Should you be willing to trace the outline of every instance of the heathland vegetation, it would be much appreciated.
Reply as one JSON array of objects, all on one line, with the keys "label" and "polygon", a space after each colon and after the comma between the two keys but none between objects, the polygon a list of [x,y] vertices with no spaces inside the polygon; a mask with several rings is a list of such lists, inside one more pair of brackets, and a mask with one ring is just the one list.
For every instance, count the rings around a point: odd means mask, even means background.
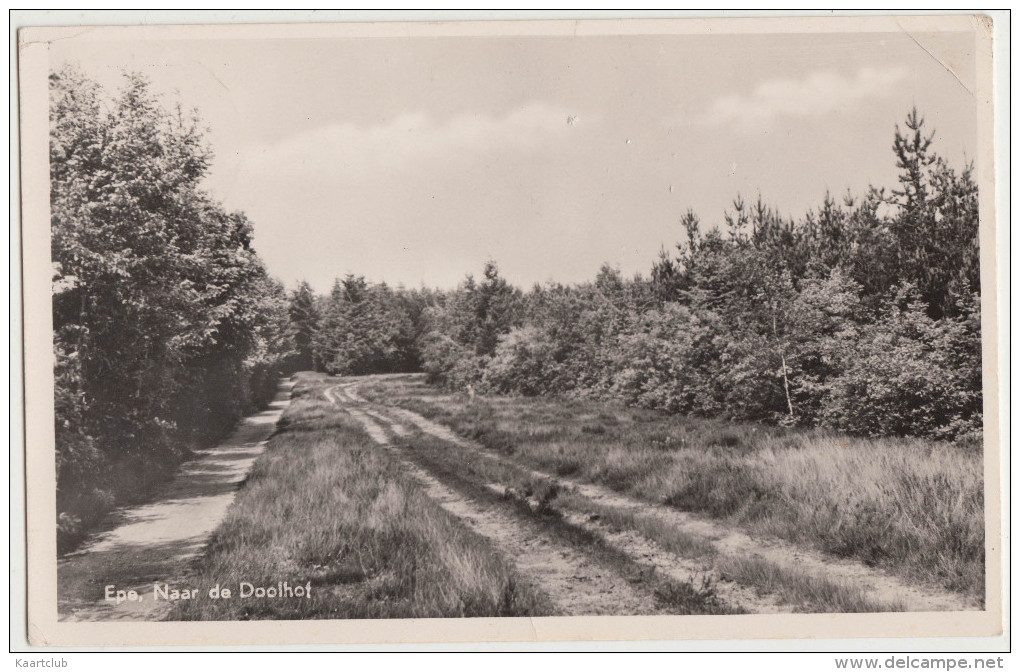
[{"label": "heathland vegetation", "polygon": [[848,438],[819,432],[688,417],[601,401],[488,394],[481,398],[428,385],[421,374],[337,378],[320,373],[296,374],[293,401],[192,576],[188,585],[312,585],[312,599],[260,599],[178,602],[171,619],[236,619],[614,614],[691,614],[963,610],[980,608],[984,595],[981,459],[977,454],[924,440]]},{"label": "heathland vegetation", "polygon": [[[473,450],[444,445],[436,459],[449,461],[451,470],[470,474],[484,482],[507,482],[519,489],[531,487],[527,473],[508,473],[508,460],[557,478],[597,484],[655,506],[696,513],[760,537],[784,539],[838,558],[850,558],[869,566],[879,566],[914,581],[982,598],[984,589],[984,499],[981,455],[940,441],[896,438],[853,438],[822,430],[793,430],[748,423],[696,418],[590,400],[492,395],[471,401],[467,395],[447,393],[417,378],[363,383],[359,393],[377,403],[396,404],[452,428],[458,435],[476,441],[501,459],[487,466]],[[584,512],[595,513],[687,555],[700,555],[699,549],[688,542],[675,543],[675,528],[594,508],[586,502]],[[551,508],[571,507],[569,487],[551,499]],[[747,569],[730,567],[729,576]],[[426,450],[416,441],[416,453]]]}]

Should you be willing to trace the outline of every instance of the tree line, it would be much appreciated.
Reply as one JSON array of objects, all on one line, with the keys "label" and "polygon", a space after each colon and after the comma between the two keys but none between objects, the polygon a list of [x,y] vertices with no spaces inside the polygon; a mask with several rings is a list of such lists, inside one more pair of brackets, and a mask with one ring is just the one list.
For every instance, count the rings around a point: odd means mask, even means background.
[{"label": "tree line", "polygon": [[285,287],[270,277],[252,246],[252,227],[243,214],[228,212],[199,187],[212,159],[197,114],[164,107],[143,77],[129,74],[121,91],[111,94],[71,66],[50,75],[50,196],[52,245],[58,542],[62,548],[74,543],[114,505],[143,496],[193,449],[221,437],[242,415],[270,400],[294,350]]},{"label": "tree line", "polygon": [[897,186],[836,199],[827,194],[820,205],[799,218],[784,217],[760,198],[750,203],[738,198],[717,228],[704,228],[695,212],[680,217],[680,241],[673,250],[663,250],[646,277],[626,278],[606,264],[590,282],[571,285],[550,282],[524,291],[509,284],[490,261],[479,279],[469,276],[452,291],[394,289],[352,275],[338,281],[328,296],[317,296],[305,283],[289,296],[302,364],[336,374],[424,370],[432,382],[452,388],[526,395],[565,395],[613,399],[670,412],[797,426],[825,427],[860,435],[908,435],[974,443],[980,437],[982,422],[978,189],[970,165],[958,172],[932,149],[933,137],[915,109],[895,131],[892,149],[900,172]]}]

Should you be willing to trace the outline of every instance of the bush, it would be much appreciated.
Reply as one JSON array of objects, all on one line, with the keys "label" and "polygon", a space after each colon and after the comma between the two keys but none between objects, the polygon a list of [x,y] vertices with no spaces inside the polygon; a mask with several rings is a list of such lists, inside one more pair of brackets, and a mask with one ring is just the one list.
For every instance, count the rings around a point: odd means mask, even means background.
[{"label": "bush", "polygon": [[487,358],[478,356],[469,348],[442,334],[431,334],[427,340],[421,355],[423,369],[428,375],[429,382],[453,389],[463,389],[470,385],[478,386],[483,378]]},{"label": "bush", "polygon": [[936,320],[931,319],[909,286],[898,291],[883,319],[865,329],[851,352],[847,352],[842,374],[832,382],[831,400],[823,412],[824,423],[851,433],[870,435],[915,435],[947,439],[981,433],[982,416],[979,317],[974,311],[960,318]]},{"label": "bush", "polygon": [[547,336],[544,331],[536,327],[514,328],[507,334],[499,338],[494,355],[486,365],[482,381],[485,388],[501,393],[516,393],[528,396],[534,396],[550,392],[557,375],[558,364],[554,357],[554,344]]}]

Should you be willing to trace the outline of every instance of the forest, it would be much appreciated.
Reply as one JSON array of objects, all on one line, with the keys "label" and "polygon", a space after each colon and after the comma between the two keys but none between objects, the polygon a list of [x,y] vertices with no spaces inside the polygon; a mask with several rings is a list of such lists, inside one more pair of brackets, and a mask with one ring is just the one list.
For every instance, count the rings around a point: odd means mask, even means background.
[{"label": "forest", "polygon": [[933,132],[915,109],[893,130],[892,157],[900,171],[898,184],[838,198],[825,194],[820,206],[798,218],[787,218],[763,199],[737,199],[718,225],[704,225],[694,212],[678,213],[677,244],[652,261],[647,275],[626,277],[606,263],[590,282],[517,288],[501,276],[495,260],[451,289],[403,288],[347,273],[323,296],[303,281],[290,292],[269,274],[253,247],[253,227],[243,214],[229,212],[200,187],[212,157],[197,113],[165,107],[141,76],[132,75],[114,96],[71,67],[50,75],[50,146],[58,529],[62,546],[71,546],[112,507],[141,498],[194,449],[222,437],[239,418],[269,401],[280,377],[302,369],[338,375],[424,371],[433,385],[475,393],[613,400],[672,413],[787,426],[819,427],[861,436],[915,436],[980,447],[982,412],[978,191],[970,165],[956,170],[934,151]]},{"label": "forest", "polygon": [[58,546],[72,545],[114,506],[144,497],[192,450],[209,444],[226,433],[239,418],[271,399],[293,349],[285,287],[270,276],[252,246],[252,227],[243,214],[228,212],[199,187],[212,159],[197,114],[164,107],[143,77],[128,74],[124,88],[113,98],[76,69],[65,68],[50,75],[50,189],[53,302]]},{"label": "forest", "polygon": [[760,197],[750,203],[738,197],[718,227],[708,227],[690,210],[679,217],[678,244],[654,261],[647,276],[625,277],[607,263],[590,282],[574,285],[550,283],[523,290],[507,283],[492,260],[453,290],[397,289],[352,274],[336,281],[329,295],[317,296],[305,282],[290,294],[290,313],[302,367],[338,374],[424,370],[432,383],[454,389],[520,395],[552,395],[615,400],[668,412],[783,425],[821,427],[863,436],[912,436],[979,444],[982,426],[982,399],[978,191],[970,166],[955,171],[933,148],[933,133],[915,109],[894,132],[893,155],[900,172],[898,185],[836,199],[826,193],[820,206],[797,220],[783,217]]}]

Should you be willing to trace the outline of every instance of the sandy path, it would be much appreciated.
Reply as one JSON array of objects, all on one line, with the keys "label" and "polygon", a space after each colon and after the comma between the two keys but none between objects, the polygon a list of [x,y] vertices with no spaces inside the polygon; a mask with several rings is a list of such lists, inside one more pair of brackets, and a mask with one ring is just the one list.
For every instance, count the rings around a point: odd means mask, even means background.
[{"label": "sandy path", "polygon": [[367,409],[363,409],[365,413],[386,425],[387,429],[394,433],[398,437],[404,438],[411,435],[412,431],[405,426],[394,421],[383,414],[366,408]]},{"label": "sandy path", "polygon": [[[111,515],[112,528],[95,536],[76,551],[61,558],[58,563],[58,611],[60,620],[156,620],[171,607],[167,600],[153,600],[153,582],[166,583],[172,587],[183,588],[190,561],[201,552],[215,529],[223,520],[240,484],[265,446],[290,398],[292,382],[282,384],[274,400],[266,410],[243,419],[230,436],[217,446],[195,452],[195,457],[182,465],[173,479],[150,503],[120,510]],[[104,600],[105,586],[113,584],[117,590],[135,589],[142,597],[141,601],[116,603]]]},{"label": "sandy path", "polygon": [[560,615],[593,615],[602,614],[625,615],[664,613],[651,595],[632,586],[627,580],[567,544],[557,542],[507,513],[460,495],[406,458],[390,443],[385,430],[366,409],[335,401],[337,387],[327,390],[325,396],[360,423],[372,439],[398,460],[411,476],[421,484],[427,496],[479,534],[489,539],[502,553],[511,558],[522,577],[548,596]]},{"label": "sandy path", "polygon": [[330,403],[337,404],[344,402],[365,403],[365,399],[358,394],[356,389],[357,383],[349,382],[336,385],[324,390],[324,395]]},{"label": "sandy path", "polygon": [[[560,509],[563,518],[573,526],[596,534],[610,545],[636,562],[653,567],[658,572],[680,583],[699,580],[706,577],[713,581],[715,594],[719,602],[734,608],[741,608],[752,613],[791,613],[795,606],[781,603],[774,595],[760,595],[757,591],[722,577],[703,561],[683,557],[662,548],[654,542],[631,530],[617,530],[599,522],[588,513]],[[412,432],[399,422],[380,413],[365,409],[365,412],[384,422],[389,430],[399,437],[406,437]],[[485,486],[496,494],[505,496],[508,485],[501,483],[489,483]],[[401,410],[394,407],[386,409],[392,412]],[[537,506],[537,502],[531,501],[532,507]]]},{"label": "sandy path", "polygon": [[[560,508],[559,512],[565,520],[576,527],[596,534],[607,543],[637,562],[653,567],[656,572],[669,577],[678,583],[697,582],[705,578],[711,579],[716,598],[720,603],[755,614],[774,613],[793,613],[797,605],[785,604],[772,594],[761,594],[756,590],[724,578],[707,563],[697,559],[684,557],[667,550],[633,530],[625,529],[615,529],[594,519],[587,513]],[[507,490],[505,484],[491,483],[486,486],[496,493],[503,493]],[[538,504],[532,501],[533,508]]]},{"label": "sandy path", "polygon": [[639,515],[657,518],[686,533],[701,537],[714,545],[720,554],[735,557],[758,557],[783,568],[859,587],[868,599],[881,603],[902,605],[908,611],[952,611],[981,610],[980,604],[975,600],[959,594],[906,583],[900,578],[851,560],[832,558],[812,549],[795,546],[782,540],[753,538],[738,530],[692,514],[666,507],[654,505],[600,486],[535,470],[458,435],[449,428],[406,409],[387,406],[387,411],[432,436],[478,452],[490,458],[511,464],[536,478],[559,483],[568,487],[575,493],[600,504]]}]

